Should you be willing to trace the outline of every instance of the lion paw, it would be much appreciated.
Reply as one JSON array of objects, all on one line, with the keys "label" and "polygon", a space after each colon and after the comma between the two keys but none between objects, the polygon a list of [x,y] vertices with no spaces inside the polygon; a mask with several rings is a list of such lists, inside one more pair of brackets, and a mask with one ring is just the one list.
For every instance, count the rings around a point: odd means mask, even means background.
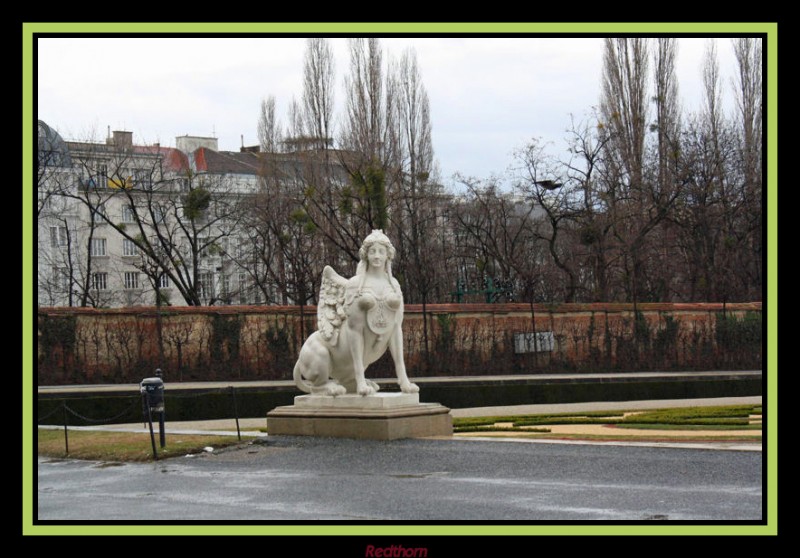
[{"label": "lion paw", "polygon": [[331,383],[326,386],[325,390],[325,394],[332,396],[344,395],[346,392],[346,388],[341,385]]},{"label": "lion paw", "polygon": [[370,380],[366,380],[367,385],[371,387],[377,392],[380,390],[380,386],[375,382]]},{"label": "lion paw", "polygon": [[365,384],[359,388],[358,389],[358,394],[364,396],[372,395],[377,391],[372,386],[368,384]]},{"label": "lion paw", "polygon": [[409,382],[405,382],[400,385],[402,393],[417,393],[419,392],[419,388],[416,384]]}]

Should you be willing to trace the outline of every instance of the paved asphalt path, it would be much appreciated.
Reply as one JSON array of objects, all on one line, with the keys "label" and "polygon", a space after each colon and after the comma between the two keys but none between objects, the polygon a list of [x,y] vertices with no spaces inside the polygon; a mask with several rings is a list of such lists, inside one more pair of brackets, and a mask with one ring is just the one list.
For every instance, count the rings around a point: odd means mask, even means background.
[{"label": "paved asphalt path", "polygon": [[762,452],[623,446],[425,439],[386,441],[364,441],[320,438],[268,437],[243,448],[157,462],[117,464],[40,458],[38,462],[38,520],[119,521],[139,520],[282,521],[304,522],[322,520],[361,522],[382,521],[553,521],[592,520],[759,521],[762,517]]}]

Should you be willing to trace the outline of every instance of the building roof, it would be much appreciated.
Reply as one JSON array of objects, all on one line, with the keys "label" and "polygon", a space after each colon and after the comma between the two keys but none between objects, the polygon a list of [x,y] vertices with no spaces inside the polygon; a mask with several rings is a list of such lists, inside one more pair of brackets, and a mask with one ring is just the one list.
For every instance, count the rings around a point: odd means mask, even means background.
[{"label": "building roof", "polygon": [[187,155],[178,149],[169,147],[162,147],[157,144],[152,146],[133,146],[134,153],[150,155],[158,155],[162,157],[165,170],[177,172],[184,171],[190,169],[189,159]]},{"label": "building roof", "polygon": [[258,174],[261,167],[261,161],[257,153],[249,152],[240,152],[216,151],[206,148],[201,147],[193,153],[196,172],[205,172],[223,174],[241,174],[254,175]]},{"label": "building roof", "polygon": [[67,149],[78,157],[93,154],[109,157],[120,155],[124,157],[161,158],[164,171],[184,172],[191,169],[188,156],[176,148],[170,147],[163,147],[157,144],[151,145],[134,145],[129,148],[120,148],[117,144],[69,141],[65,143]]}]

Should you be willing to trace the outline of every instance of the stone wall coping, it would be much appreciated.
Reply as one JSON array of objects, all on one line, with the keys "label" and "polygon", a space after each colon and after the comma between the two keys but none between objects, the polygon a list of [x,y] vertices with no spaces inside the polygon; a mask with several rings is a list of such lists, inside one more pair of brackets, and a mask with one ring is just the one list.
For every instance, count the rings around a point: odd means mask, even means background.
[{"label": "stone wall coping", "polygon": [[[177,306],[161,307],[160,312],[162,316],[201,315],[301,315],[301,306],[247,306]],[[640,303],[635,306],[642,312],[720,312],[724,310],[733,312],[750,311],[762,311],[762,302],[718,303]],[[431,314],[469,314],[482,313],[495,314],[530,313],[532,306],[528,303],[477,304],[445,303],[447,304],[427,304],[425,310]],[[160,310],[154,306],[138,306],[132,307],[103,309],[75,307],[38,307],[38,315],[75,315],[114,316],[118,315],[141,316],[155,316]],[[619,313],[634,312],[633,303],[572,303],[538,304],[534,305],[534,313],[573,313],[600,312]],[[422,304],[405,304],[405,314],[420,314],[423,310]],[[302,314],[310,318],[316,318],[316,306],[302,306]]]},{"label": "stone wall coping", "polygon": [[[740,371],[644,372],[585,373],[504,375],[480,376],[440,376],[414,377],[413,381],[422,386],[454,384],[460,386],[473,385],[567,383],[666,381],[690,381],[748,377],[753,378],[762,377],[762,370],[744,370]],[[221,390],[232,387],[242,390],[277,389],[288,389],[297,391],[292,380],[252,381],[226,382],[220,381],[198,382],[171,382],[165,378],[165,391],[175,393],[199,390]],[[54,395],[72,393],[126,393],[139,394],[139,384],[83,384],[81,385],[66,385],[38,386],[38,395]],[[396,386],[396,378],[369,378],[383,386]]]}]

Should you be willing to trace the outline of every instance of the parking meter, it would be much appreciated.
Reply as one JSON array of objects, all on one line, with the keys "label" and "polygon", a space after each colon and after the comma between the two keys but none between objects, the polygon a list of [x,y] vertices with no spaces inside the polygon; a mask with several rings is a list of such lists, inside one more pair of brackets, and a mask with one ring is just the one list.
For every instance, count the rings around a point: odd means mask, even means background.
[{"label": "parking meter", "polygon": [[[164,381],[159,377],[150,377],[141,381],[140,386],[140,390],[143,400],[143,411],[149,423],[151,436],[151,440],[153,444],[154,456],[157,455],[153,433],[153,414],[157,412],[159,421],[159,432],[160,446],[165,448],[165,416],[164,393]],[[159,369],[156,373],[160,373]]]},{"label": "parking meter", "polygon": [[152,377],[150,378],[145,378],[140,385],[140,392],[145,396],[145,403],[149,408],[152,413],[164,413],[164,384],[162,379],[157,377]]}]

